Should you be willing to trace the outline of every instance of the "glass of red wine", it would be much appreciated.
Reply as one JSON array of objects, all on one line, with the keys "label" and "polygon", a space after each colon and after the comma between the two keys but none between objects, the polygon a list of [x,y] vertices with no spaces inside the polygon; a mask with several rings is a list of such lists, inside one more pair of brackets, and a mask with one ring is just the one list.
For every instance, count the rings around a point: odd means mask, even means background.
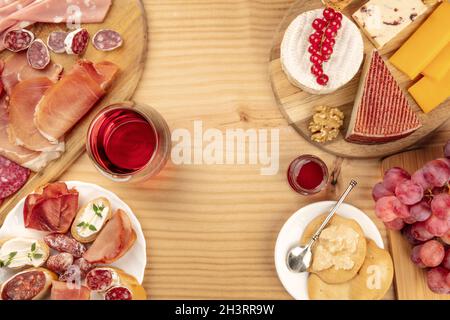
[{"label": "glass of red wine", "polygon": [[325,163],[320,159],[312,155],[303,155],[294,160],[291,164],[287,172],[288,182],[295,191],[303,195],[310,195],[317,194],[326,187],[329,177],[328,169]]},{"label": "glass of red wine", "polygon": [[95,166],[102,174],[114,181],[121,182],[139,182],[156,176],[166,164],[169,158],[171,149],[171,139],[170,130],[166,122],[158,112],[149,106],[144,107],[133,102],[120,102],[103,109],[93,120],[88,131],[87,140],[87,151]]}]

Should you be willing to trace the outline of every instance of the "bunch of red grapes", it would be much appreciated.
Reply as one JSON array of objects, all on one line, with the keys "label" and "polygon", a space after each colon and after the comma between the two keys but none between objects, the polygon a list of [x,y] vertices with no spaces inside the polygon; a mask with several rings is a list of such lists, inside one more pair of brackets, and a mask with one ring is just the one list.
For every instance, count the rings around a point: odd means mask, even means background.
[{"label": "bunch of red grapes", "polygon": [[450,294],[450,164],[450,140],[444,150],[445,157],[431,161],[412,175],[401,168],[395,167],[385,172],[383,182],[378,183],[373,189],[373,197],[376,202],[376,216],[383,221],[387,228],[401,231],[413,246],[411,259],[419,268],[429,268],[427,272],[427,280],[429,288],[434,292],[441,294]]}]

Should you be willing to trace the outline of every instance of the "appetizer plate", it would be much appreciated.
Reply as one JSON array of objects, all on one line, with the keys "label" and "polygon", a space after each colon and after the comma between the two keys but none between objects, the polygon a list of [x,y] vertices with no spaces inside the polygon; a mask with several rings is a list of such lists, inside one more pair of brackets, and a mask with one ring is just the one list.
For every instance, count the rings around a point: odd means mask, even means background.
[{"label": "appetizer plate", "polygon": [[[301,237],[307,225],[317,217],[330,211],[336,202],[332,201],[324,201],[311,204],[304,207],[299,210],[289,218],[282,228],[277,239],[275,249],[275,264],[278,276],[284,287],[291,296],[297,300],[309,300],[308,294],[307,283],[309,273],[298,274],[289,271],[286,264],[286,258],[290,249],[299,243]],[[380,248],[384,248],[383,240],[379,231],[371,219],[363,212],[357,208],[349,204],[343,203],[337,214],[343,217],[356,220],[361,227],[366,237],[374,241]]]},{"label": "appetizer plate", "polygon": [[[347,84],[333,93],[324,95],[315,95],[304,91],[292,84],[282,69],[280,49],[285,33],[292,21],[304,12],[325,7],[322,0],[297,0],[291,7],[281,22],[275,36],[269,63],[269,73],[273,92],[281,112],[290,125],[303,137],[318,147],[330,153],[341,157],[352,158],[379,158],[394,154],[409,147],[428,136],[448,119],[450,114],[450,99],[428,114],[423,113],[417,104],[407,91],[412,83],[407,77],[394,67],[387,63],[388,67],[400,86],[407,95],[412,109],[418,117],[423,126],[408,137],[395,141],[383,144],[369,145],[358,144],[347,142],[344,138],[348,128],[361,75],[361,71]],[[344,125],[339,136],[333,141],[326,143],[317,143],[312,141],[310,137],[309,124],[315,112],[315,107],[323,105],[339,108],[345,115]],[[427,13],[419,17],[409,26],[380,51],[381,55],[386,59],[390,57],[421,24],[432,10],[431,8]],[[355,0],[342,12],[354,22],[351,15],[367,1],[365,0]],[[374,47],[368,38],[363,34],[365,50],[366,54],[372,51]]]},{"label": "appetizer plate", "polygon": [[[105,197],[110,201],[113,211],[120,209],[124,210],[131,220],[134,231],[135,230],[137,237],[136,241],[132,248],[121,258],[111,265],[121,269],[133,276],[142,284],[147,263],[146,252],[146,243],[140,223],[128,205],[124,202],[115,194],[97,185],[83,182],[73,181],[65,182],[69,188],[75,187],[79,193],[79,207],[81,207],[91,200],[101,197]],[[16,206],[7,216],[0,230],[0,238],[16,237],[19,236],[41,239],[48,233],[24,228],[23,210],[25,199],[22,199]],[[0,284],[15,272],[0,269]]]}]

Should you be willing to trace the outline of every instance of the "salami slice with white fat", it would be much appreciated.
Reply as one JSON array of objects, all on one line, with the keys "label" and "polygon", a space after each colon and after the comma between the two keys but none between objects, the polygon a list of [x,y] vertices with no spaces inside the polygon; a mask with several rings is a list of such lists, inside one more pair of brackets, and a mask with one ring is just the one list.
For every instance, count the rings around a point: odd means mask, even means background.
[{"label": "salami slice with white fat", "polygon": [[42,40],[38,39],[32,43],[28,49],[27,54],[27,59],[30,66],[35,69],[41,70],[46,68],[50,62],[50,54],[48,49],[46,45]]},{"label": "salami slice with white fat", "polygon": [[105,300],[110,300],[114,301],[121,300],[132,300],[133,298],[131,291],[126,287],[122,286],[117,286],[110,288],[105,294]]},{"label": "salami slice with white fat", "polygon": [[35,38],[34,34],[30,31],[25,29],[19,29],[7,31],[4,37],[4,45],[7,50],[14,52],[18,52],[23,51],[29,48]]},{"label": "salami slice with white fat", "polygon": [[64,53],[66,52],[65,45],[65,39],[67,38],[68,34],[67,32],[61,31],[56,31],[50,33],[47,39],[47,45],[52,52],[57,53]]},{"label": "salami slice with white fat", "polygon": [[102,29],[97,32],[94,36],[92,40],[92,42],[94,46],[97,50],[104,51],[112,51],[122,46],[123,44],[123,40],[120,34],[117,32],[113,30],[109,29]]},{"label": "salami slice with white fat", "polygon": [[66,38],[64,42],[65,44],[65,49],[66,53],[73,55],[80,55],[85,52],[86,49],[89,43],[89,40],[90,36],[87,30],[83,28],[81,28],[76,30],[69,33]]},{"label": "salami slice with white fat", "polygon": [[5,158],[0,156],[0,200],[6,198],[15,193],[26,183],[30,174],[30,170],[26,169],[11,161]]}]

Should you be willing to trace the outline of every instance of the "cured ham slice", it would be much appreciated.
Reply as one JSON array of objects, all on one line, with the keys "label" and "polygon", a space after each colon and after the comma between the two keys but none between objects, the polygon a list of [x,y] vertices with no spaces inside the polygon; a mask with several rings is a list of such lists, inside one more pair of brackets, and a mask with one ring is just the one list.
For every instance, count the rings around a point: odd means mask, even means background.
[{"label": "cured ham slice", "polygon": [[381,56],[374,50],[367,56],[361,79],[360,87],[356,97],[353,111],[346,140],[350,142],[365,144],[376,144],[385,143],[397,140],[407,136],[411,134],[422,126],[420,121],[416,115],[411,109],[407,98],[389,70]]},{"label": "cured ham slice", "polygon": [[58,81],[63,70],[62,66],[57,64],[51,63],[46,69],[42,70],[38,70],[34,69],[28,65],[27,58],[25,53],[21,53],[19,54],[15,54],[6,60],[2,74],[2,82],[5,90],[8,95],[11,95],[12,89],[15,85],[21,81],[41,77],[46,77],[54,82]]},{"label": "cured ham slice", "polygon": [[90,296],[91,292],[87,287],[83,286],[78,286],[74,284],[69,284],[65,282],[53,281],[51,291],[51,300],[90,300]]},{"label": "cured ham slice", "polygon": [[45,138],[41,134],[34,124],[34,113],[37,105],[42,98],[44,94],[54,83],[47,78],[41,77],[22,81],[15,85],[10,96],[9,109],[9,132],[10,140],[14,143],[25,147],[30,150],[47,152],[50,151],[64,151],[64,143],[60,143],[56,145],[52,144]]},{"label": "cured ham slice", "polygon": [[42,99],[37,106],[34,121],[36,126],[43,136],[53,143],[57,141],[75,125],[96,103],[100,99],[105,95],[107,87],[112,81],[118,71],[118,67],[114,64],[110,62],[102,62],[95,64],[89,61],[83,60],[79,60],[70,72],[62,77],[60,81],[47,90]]},{"label": "cured ham slice", "polygon": [[51,161],[58,158],[60,156],[60,152],[37,152],[12,144],[9,139],[8,129],[9,121],[8,110],[7,112],[5,97],[0,100],[0,155],[24,167],[36,172],[40,171],[43,168]]},{"label": "cured ham slice", "polygon": [[101,231],[91,247],[87,250],[83,256],[90,264],[109,264],[115,262],[128,252],[128,251],[133,245],[136,239],[136,234],[132,227],[131,221],[126,213],[119,209]]},{"label": "cured ham slice", "polygon": [[78,208],[78,191],[74,189],[69,190],[65,183],[58,182],[47,185],[43,188],[42,193],[35,193],[28,196],[25,201],[23,214],[25,227],[37,230],[62,233],[66,233],[69,229],[76,215]]}]

